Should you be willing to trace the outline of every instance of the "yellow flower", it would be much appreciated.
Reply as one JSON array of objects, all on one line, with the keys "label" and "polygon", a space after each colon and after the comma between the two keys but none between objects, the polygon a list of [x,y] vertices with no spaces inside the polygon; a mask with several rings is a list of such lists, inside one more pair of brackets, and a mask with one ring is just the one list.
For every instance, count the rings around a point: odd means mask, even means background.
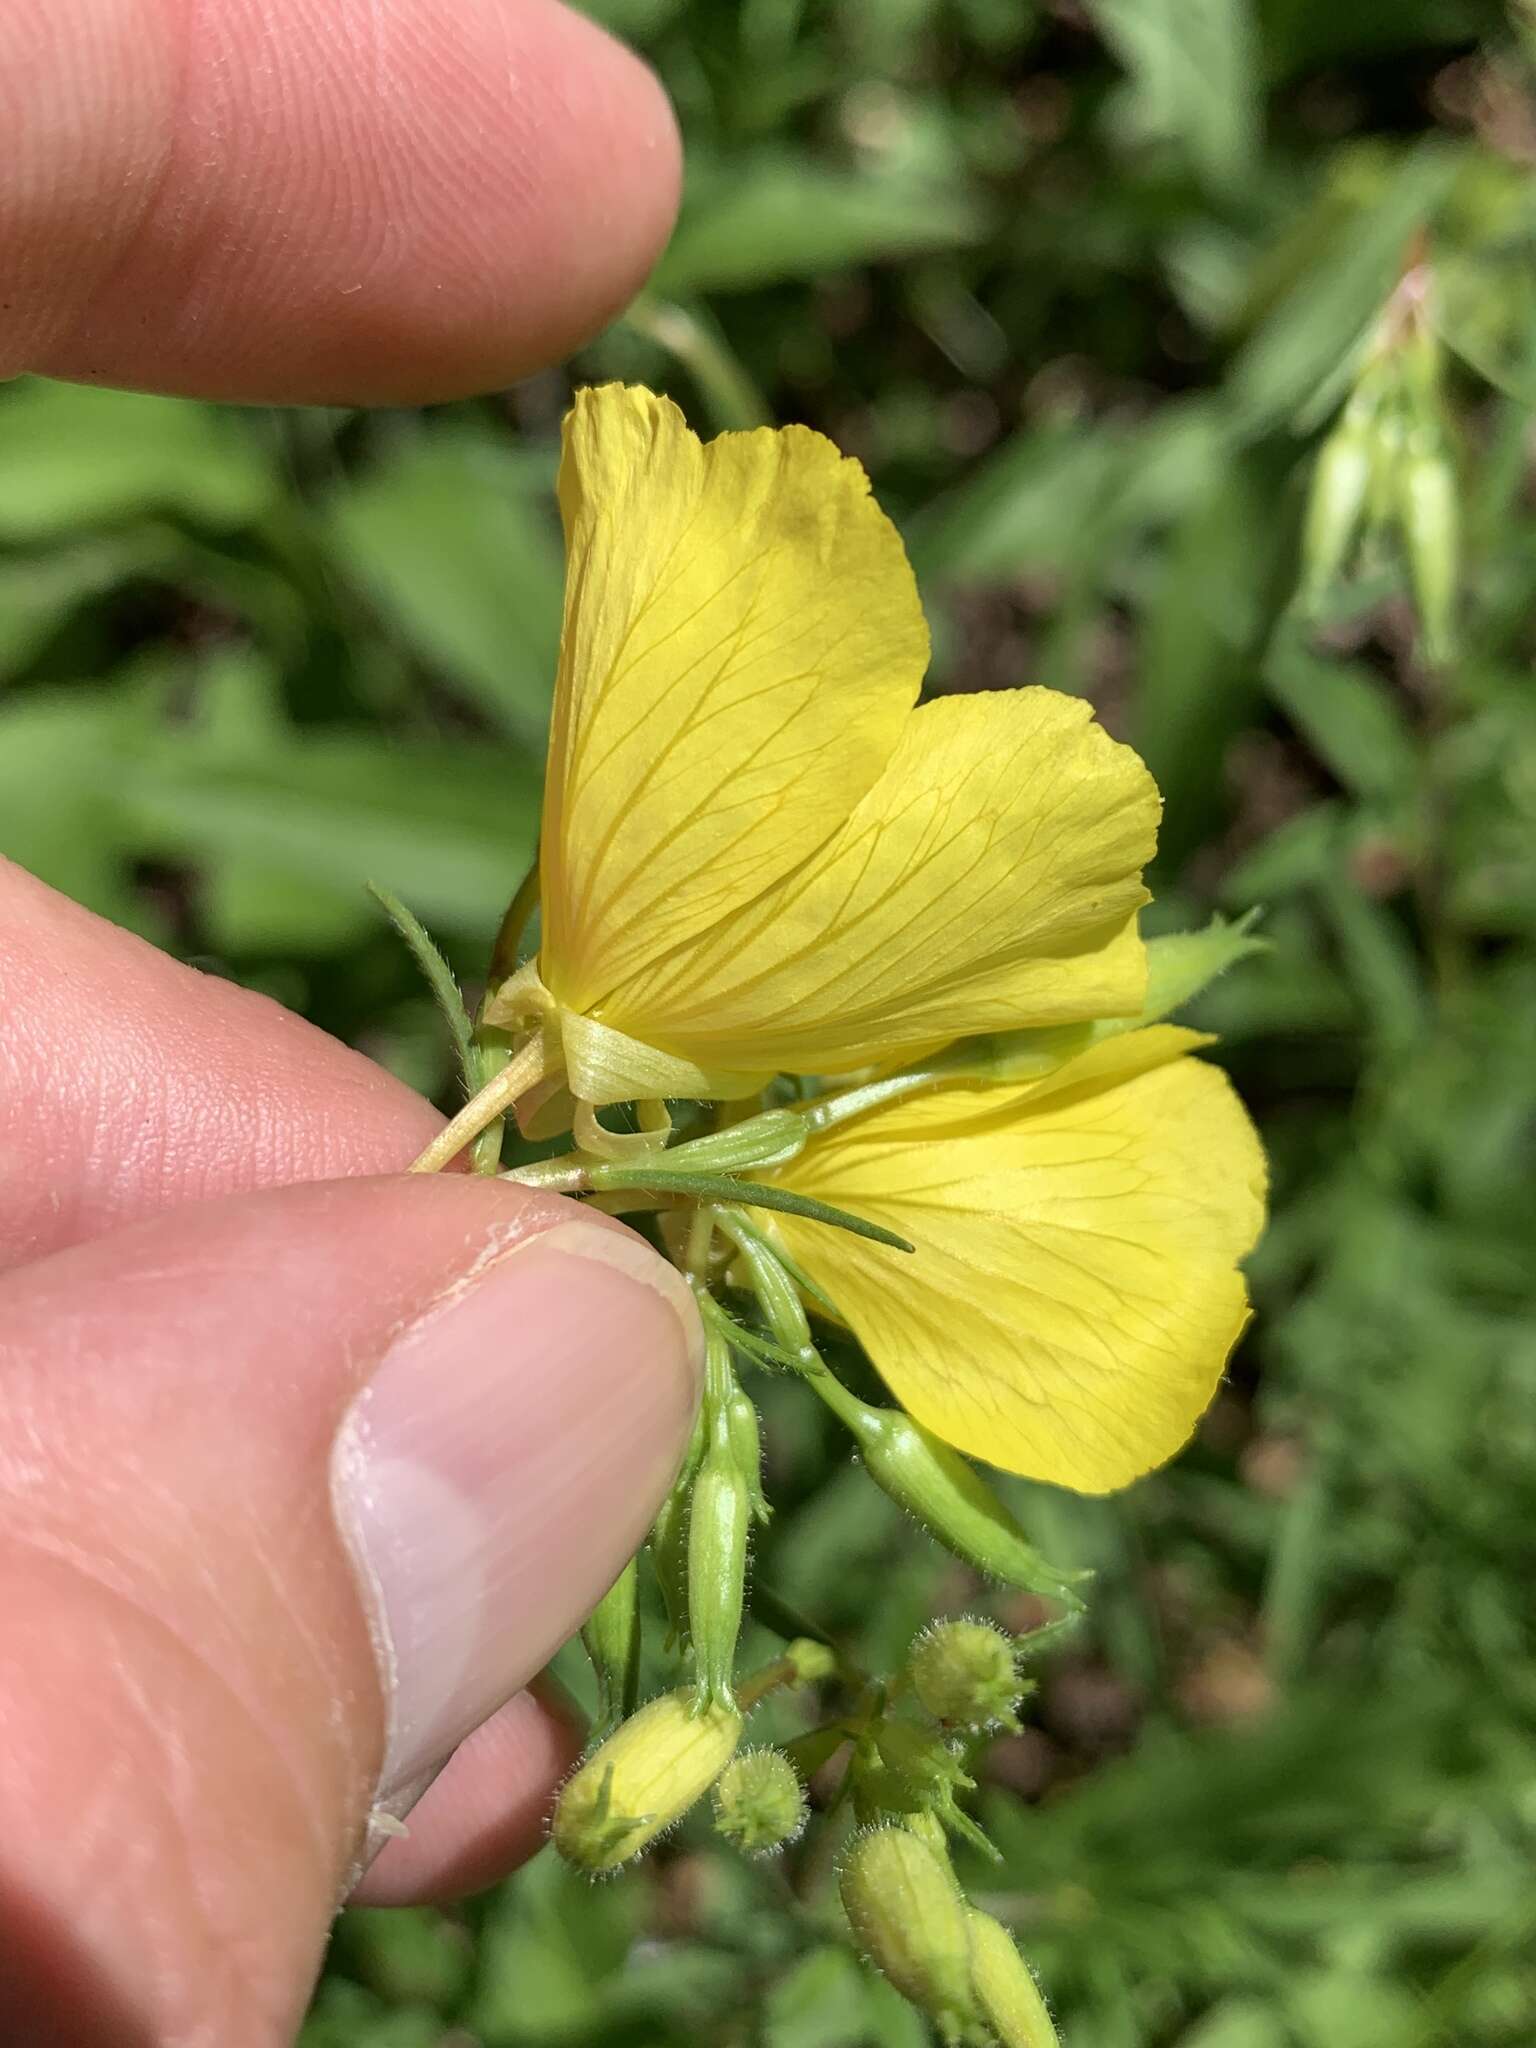
[{"label": "yellow flower", "polygon": [[1239,1264],[1262,1226],[1265,1166],[1255,1133],[1224,1075],[1186,1054],[1208,1040],[1167,1025],[1110,1036],[1039,1082],[945,1089],[871,1110],[813,1140],[800,1157],[762,1178],[885,1225],[916,1245],[911,1256],[786,1213],[766,1219],[781,1245],[836,1306],[908,1414],[944,1440],[999,1467],[1088,1493],[1110,1492],[1174,1455],[1211,1399],[1249,1310]]},{"label": "yellow flower", "polygon": [[798,427],[696,439],[673,404],[644,390],[611,386],[581,391],[567,420],[559,492],[567,544],[567,593],[541,839],[542,938],[537,960],[501,986],[485,1013],[491,1024],[539,1025],[579,1101],[750,1094],[775,1072],[841,1073],[987,1030],[1135,1013],[1143,993],[1146,960],[1134,926],[1159,811],[1155,788],[1136,756],[1104,735],[1082,702],[1037,688],[915,706],[929,647],[916,589],[897,534],[870,496],[864,472],[819,435]]}]

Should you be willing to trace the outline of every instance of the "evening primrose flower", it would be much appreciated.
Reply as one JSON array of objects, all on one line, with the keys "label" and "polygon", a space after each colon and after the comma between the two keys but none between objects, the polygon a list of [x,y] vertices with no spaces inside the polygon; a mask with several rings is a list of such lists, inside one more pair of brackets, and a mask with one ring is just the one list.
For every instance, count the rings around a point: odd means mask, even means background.
[{"label": "evening primrose flower", "polygon": [[800,1156],[761,1178],[886,1226],[914,1244],[913,1257],[784,1212],[765,1217],[765,1227],[846,1321],[907,1413],[946,1443],[1009,1471],[1092,1494],[1112,1491],[1175,1454],[1208,1404],[1249,1311],[1238,1262],[1254,1245],[1262,1225],[1265,1166],[1255,1132],[1224,1074],[1188,1054],[1209,1041],[1190,1031],[1159,1025],[1106,1038],[1037,1082],[946,1088],[876,1107],[813,1139]]},{"label": "evening primrose flower", "polygon": [[1155,787],[1134,753],[1108,739],[1081,701],[1040,689],[944,699],[915,708],[929,647],[914,580],[895,530],[871,498],[863,469],[804,427],[727,434],[702,445],[673,404],[640,388],[583,389],[566,421],[559,491],[569,566],[539,859],[542,930],[537,956],[491,994],[485,1022],[538,1035],[546,1072],[563,1072],[578,1103],[749,1095],[776,1072],[834,1074],[903,1058],[966,1034],[1135,1013],[1146,965],[1135,926],[1159,811]]}]

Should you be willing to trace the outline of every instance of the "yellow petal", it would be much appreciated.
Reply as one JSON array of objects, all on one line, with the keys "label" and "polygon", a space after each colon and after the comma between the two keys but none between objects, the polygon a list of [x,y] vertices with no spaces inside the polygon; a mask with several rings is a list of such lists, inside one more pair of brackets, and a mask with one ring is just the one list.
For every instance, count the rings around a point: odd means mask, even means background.
[{"label": "yellow petal", "polygon": [[644,390],[612,386],[581,391],[567,420],[559,492],[567,543],[566,605],[545,798],[541,974],[561,1005],[586,1013],[662,951],[697,939],[712,949],[711,927],[807,857],[837,827],[885,768],[919,688],[929,649],[920,604],[898,535],[870,496],[864,471],[821,436],[799,427],[724,435],[703,446],[673,404]]},{"label": "yellow petal", "polygon": [[1159,803],[1155,785],[1135,753],[1107,737],[1083,701],[1042,689],[939,699],[913,713],[888,768],[836,835],[802,867],[719,925],[700,946],[680,948],[619,986],[603,1009],[607,1022],[705,1066],[831,1073],[984,1032],[1135,1013],[1143,1000],[1147,969],[1134,915],[1147,898],[1139,872],[1154,850]]},{"label": "yellow petal", "polygon": [[[1213,1394],[1248,1312],[1238,1264],[1262,1228],[1264,1159],[1244,1110],[1221,1072],[1187,1056],[1140,1068],[1135,1042],[1150,1032],[1116,1040],[1118,1064],[1071,1086],[1069,1067],[1044,1086],[945,1091],[867,1115],[817,1141],[775,1176],[783,1184],[886,1225],[916,1243],[910,1257],[785,1214],[771,1219],[789,1252],[831,1297],[906,1410],[948,1442],[999,1467],[1088,1493],[1107,1493],[1168,1458],[1184,1443]],[[1181,1034],[1169,1031],[1147,1058],[1175,1051]]]}]

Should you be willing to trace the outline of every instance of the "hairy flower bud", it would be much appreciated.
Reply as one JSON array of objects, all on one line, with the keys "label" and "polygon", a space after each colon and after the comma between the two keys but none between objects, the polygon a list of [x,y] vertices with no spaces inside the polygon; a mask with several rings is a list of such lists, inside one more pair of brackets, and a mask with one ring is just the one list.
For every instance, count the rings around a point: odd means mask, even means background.
[{"label": "hairy flower bud", "polygon": [[985,2019],[1000,2048],[1059,2048],[1058,2036],[1047,2007],[1032,1974],[1007,1930],[990,1916],[970,1907],[965,1914],[970,1947],[972,1989]]},{"label": "hairy flower bud", "polygon": [[684,1688],[656,1698],[628,1720],[583,1763],[562,1789],[555,1809],[552,1837],[559,1854],[576,1867],[594,1874],[612,1870],[639,1851],[686,1813],[711,1785],[734,1754],[743,1724],[735,1710],[712,1706],[698,1712],[692,1688]]},{"label": "hairy flower bud", "polygon": [[851,1926],[865,1954],[899,1992],[933,2019],[946,2043],[957,2041],[975,2018],[964,1902],[943,1862],[917,1834],[902,1826],[881,1826],[856,1836],[843,1865],[840,1878],[841,1899]]},{"label": "hairy flower bud", "polygon": [[716,1782],[714,1793],[715,1824],[718,1830],[748,1854],[760,1855],[780,1848],[799,1836],[807,1816],[807,1803],[800,1779],[788,1757],[776,1749],[764,1747],[745,1751],[734,1757]]},{"label": "hairy flower bud", "polygon": [[786,1659],[793,1666],[795,1682],[799,1684],[816,1684],[833,1676],[837,1668],[837,1655],[826,1645],[809,1637],[797,1637],[787,1642],[784,1654]]},{"label": "hairy flower bud", "polygon": [[939,1721],[967,1728],[1018,1725],[1014,1710],[1025,1688],[1018,1676],[1016,1650],[1010,1637],[991,1623],[973,1618],[939,1623],[917,1636],[908,1655],[907,1672],[919,1703]]},{"label": "hairy flower bud", "polygon": [[746,1484],[752,1517],[756,1522],[765,1523],[771,1518],[771,1510],[764,1493],[761,1481],[761,1438],[757,1411],[752,1401],[738,1386],[729,1397],[725,1405],[726,1429],[737,1468]]},{"label": "hairy flower bud", "polygon": [[1433,662],[1448,660],[1453,642],[1459,554],[1459,512],[1456,475],[1451,463],[1436,446],[1416,446],[1404,460],[1399,481],[1400,499],[1399,512],[1425,652]]},{"label": "hairy flower bud", "polygon": [[751,1118],[674,1147],[665,1156],[669,1168],[716,1174],[780,1164],[796,1157],[805,1146],[807,1131],[804,1116],[798,1111],[786,1108],[766,1111]]},{"label": "hairy flower bud", "polygon": [[1375,459],[1375,439],[1371,423],[1356,416],[1352,407],[1338,428],[1327,438],[1317,456],[1307,508],[1302,542],[1307,601],[1316,603],[1342,569],[1354,542],[1366,501]]},{"label": "hairy flower bud", "polygon": [[689,1448],[678,1475],[654,1521],[649,1538],[651,1558],[668,1618],[670,1643],[686,1643],[689,1636],[687,1588],[690,1508],[693,1484],[703,1457],[705,1438],[704,1417],[701,1409],[695,1420]]},{"label": "hairy flower bud", "polygon": [[[693,1489],[688,1532],[688,1611],[699,1703],[734,1708],[734,1665],[744,1603],[747,1539],[753,1508],[753,1491],[759,1482],[756,1456],[751,1456],[751,1474],[743,1470],[742,1419],[734,1409],[738,1395],[723,1342],[712,1332],[706,1361],[705,1448]],[[755,1452],[756,1432],[754,1415],[751,1433]]]},{"label": "hairy flower bud", "polygon": [[838,1386],[825,1393],[858,1442],[870,1477],[945,1546],[980,1571],[1005,1583],[1061,1600],[1078,1610],[1082,1603],[1074,1587],[1086,1574],[1060,1571],[1037,1553],[1006,1509],[965,1459],[899,1410],[870,1408]]},{"label": "hairy flower bud", "polygon": [[584,1624],[581,1634],[597,1683],[596,1737],[600,1740],[612,1731],[633,1706],[638,1673],[640,1635],[638,1569],[633,1557]]}]

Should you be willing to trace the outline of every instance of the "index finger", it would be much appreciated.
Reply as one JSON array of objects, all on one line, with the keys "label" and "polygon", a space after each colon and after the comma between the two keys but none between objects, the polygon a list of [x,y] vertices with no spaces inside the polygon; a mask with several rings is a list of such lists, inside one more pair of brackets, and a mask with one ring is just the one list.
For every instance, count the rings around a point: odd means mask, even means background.
[{"label": "index finger", "polygon": [[399,404],[494,388],[568,352],[610,318],[641,283],[669,232],[677,201],[680,150],[669,106],[650,70],[593,24],[551,0],[229,0],[56,0],[56,5],[0,9],[0,131],[7,139],[0,212],[0,377],[29,368],[77,379],[246,401]]},{"label": "index finger", "polygon": [[433,1107],[378,1066],[261,996],[187,967],[48,889],[0,857],[0,995],[7,1025],[0,1037],[0,1271],[190,1201],[292,1182],[402,1170],[442,1124]]}]

